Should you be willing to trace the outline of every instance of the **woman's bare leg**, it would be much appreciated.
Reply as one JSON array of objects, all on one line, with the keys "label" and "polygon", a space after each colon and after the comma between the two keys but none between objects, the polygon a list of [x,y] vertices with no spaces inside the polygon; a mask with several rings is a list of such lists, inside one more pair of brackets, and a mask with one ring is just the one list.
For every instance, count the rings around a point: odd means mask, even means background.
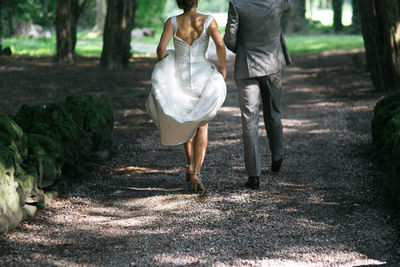
[{"label": "woman's bare leg", "polygon": [[185,143],[184,142],[184,147],[187,160],[187,173],[193,173],[193,139],[192,139]]},{"label": "woman's bare leg", "polygon": [[[208,124],[206,124],[198,128],[197,132],[193,140],[194,171],[196,174],[200,174],[200,171],[205,158],[206,150],[208,142]],[[198,175],[194,175],[193,179],[192,177],[192,182],[199,182],[200,178],[199,179]]]}]

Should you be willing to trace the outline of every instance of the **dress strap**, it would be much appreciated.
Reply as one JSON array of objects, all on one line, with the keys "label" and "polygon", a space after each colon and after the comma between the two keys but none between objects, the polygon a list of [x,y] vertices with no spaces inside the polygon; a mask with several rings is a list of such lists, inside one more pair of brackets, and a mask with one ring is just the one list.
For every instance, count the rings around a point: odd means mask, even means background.
[{"label": "dress strap", "polygon": [[175,34],[178,28],[177,19],[176,21],[176,16],[172,16],[171,18],[171,22],[173,29],[173,30]]},{"label": "dress strap", "polygon": [[204,31],[208,31],[208,29],[213,19],[214,19],[213,16],[210,15],[205,19],[204,24]]}]

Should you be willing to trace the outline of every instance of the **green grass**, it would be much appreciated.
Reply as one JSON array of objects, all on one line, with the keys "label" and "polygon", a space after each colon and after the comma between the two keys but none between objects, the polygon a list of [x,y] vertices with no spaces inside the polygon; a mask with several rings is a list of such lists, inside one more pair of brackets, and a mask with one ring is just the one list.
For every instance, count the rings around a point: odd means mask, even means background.
[{"label": "green grass", "polygon": [[47,39],[21,38],[9,38],[3,39],[2,44],[3,48],[6,47],[11,47],[12,53],[13,55],[28,56],[32,56],[36,57],[54,55],[56,52],[56,42],[54,37]]},{"label": "green grass", "polygon": [[[364,43],[361,35],[319,35],[301,36],[295,35],[285,37],[291,54],[316,53],[339,50],[349,50],[364,49]],[[55,37],[47,39],[19,38],[8,38],[3,40],[3,47],[11,47],[13,55],[38,57],[43,56],[53,56],[56,52],[56,42]],[[76,47],[76,53],[80,55],[91,56],[100,56],[102,48],[102,37],[99,37],[90,39],[85,37],[88,31],[82,31],[78,33],[78,39],[80,42]],[[146,37],[140,40],[134,40],[133,42],[145,44],[157,44],[160,38],[161,33],[161,29],[157,29],[154,37]],[[224,31],[222,27],[220,31]],[[135,52],[137,54],[141,53]]]},{"label": "green grass", "polygon": [[286,37],[287,45],[291,54],[317,53],[334,51],[337,50],[359,50],[364,48],[364,43],[363,39],[361,35],[317,35],[315,36],[290,36]]}]

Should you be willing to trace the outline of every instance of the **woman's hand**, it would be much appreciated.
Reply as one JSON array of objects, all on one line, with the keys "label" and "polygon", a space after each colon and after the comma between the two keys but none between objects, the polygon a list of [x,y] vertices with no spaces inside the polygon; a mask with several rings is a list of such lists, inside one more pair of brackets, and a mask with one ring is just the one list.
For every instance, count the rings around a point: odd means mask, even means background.
[{"label": "woman's hand", "polygon": [[218,73],[219,71],[225,80],[226,78],[226,69],[221,67],[218,69]]}]

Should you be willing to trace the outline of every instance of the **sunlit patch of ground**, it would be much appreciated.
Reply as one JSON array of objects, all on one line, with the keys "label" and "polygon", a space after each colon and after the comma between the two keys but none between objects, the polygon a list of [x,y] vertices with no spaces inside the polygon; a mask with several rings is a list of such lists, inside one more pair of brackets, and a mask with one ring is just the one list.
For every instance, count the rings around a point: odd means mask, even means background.
[{"label": "sunlit patch of ground", "polygon": [[0,265],[11,266],[47,265],[62,266],[180,266],[184,265],[205,266],[349,266],[395,264],[399,261],[398,225],[387,209],[378,181],[380,174],[371,155],[370,123],[374,104],[382,95],[374,92],[367,72],[351,61],[356,54],[294,56],[294,66],[287,69],[282,108],[285,144],[285,160],[280,174],[270,174],[270,154],[262,117],[260,117],[260,151],[262,166],[261,188],[257,191],[250,191],[243,186],[247,178],[243,159],[240,114],[235,83],[232,78],[232,64],[228,65],[228,97],[219,113],[210,124],[208,149],[201,176],[207,189],[207,194],[193,194],[191,185],[185,182],[186,161],[182,146],[170,147],[161,146],[157,129],[146,114],[144,104],[148,94],[151,69],[156,60],[151,58],[135,58],[130,70],[110,72],[97,67],[98,58],[82,58],[74,67],[53,65],[50,58],[25,60],[9,59],[0,73],[1,114],[14,114],[23,103],[35,104],[61,100],[68,94],[88,94],[102,97],[111,103],[115,111],[115,129],[111,151],[112,158],[93,173],[82,178],[33,219],[24,222],[0,241]]}]

